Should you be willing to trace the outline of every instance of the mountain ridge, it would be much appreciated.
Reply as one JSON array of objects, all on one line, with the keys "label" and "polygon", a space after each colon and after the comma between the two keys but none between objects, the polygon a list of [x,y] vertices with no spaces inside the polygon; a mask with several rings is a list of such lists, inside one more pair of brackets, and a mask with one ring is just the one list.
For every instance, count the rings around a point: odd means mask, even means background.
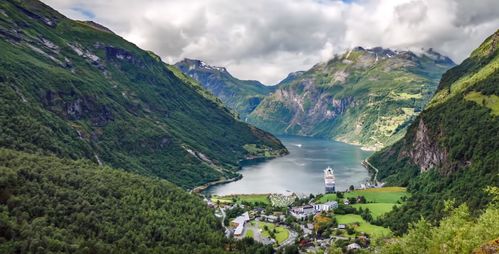
[{"label": "mountain ridge", "polygon": [[296,77],[284,79],[274,93],[266,97],[248,118],[249,122],[275,134],[287,134],[324,137],[362,146],[367,149],[378,149],[393,142],[402,136],[406,127],[423,108],[435,89],[443,71],[454,65],[450,58],[443,56],[431,49],[424,51],[419,55],[409,51],[394,50],[377,47],[370,49],[357,47],[337,56],[326,62],[317,64],[307,71],[298,73]]},{"label": "mountain ridge", "polygon": [[[272,157],[285,154],[286,150],[275,137],[235,119],[233,114],[224,107],[222,103],[191,80],[183,79],[151,52],[144,51],[114,34],[83,22],[69,20],[43,3],[36,1],[5,1],[0,4],[5,13],[0,16],[1,69],[0,74],[2,109],[0,145],[12,149],[45,154],[54,154],[72,159],[83,158],[148,175],[161,177],[187,188],[236,175],[240,160],[255,156]],[[245,146],[251,143],[260,149],[248,151]]]},{"label": "mountain ridge", "polygon": [[405,185],[413,195],[406,206],[396,210],[386,218],[385,224],[400,232],[407,230],[407,222],[415,221],[421,216],[437,222],[442,216],[444,207],[443,200],[454,200],[456,204],[467,203],[471,210],[476,214],[489,203],[490,199],[484,192],[485,186],[499,186],[499,176],[497,172],[499,144],[499,120],[497,111],[499,92],[497,85],[499,81],[499,51],[496,43],[499,38],[499,29],[470,54],[470,56],[459,65],[449,70],[443,75],[437,91],[429,104],[410,127],[403,139],[373,155],[369,160],[379,170],[378,176],[390,185]]},{"label": "mountain ridge", "polygon": [[225,67],[217,67],[209,65],[200,60],[187,58],[174,64],[175,66],[188,76],[196,80],[212,93],[220,99],[230,108],[239,114],[243,121],[249,113],[251,113],[264,97],[276,89],[272,86],[266,86],[255,80],[242,80],[238,79],[229,73]]}]

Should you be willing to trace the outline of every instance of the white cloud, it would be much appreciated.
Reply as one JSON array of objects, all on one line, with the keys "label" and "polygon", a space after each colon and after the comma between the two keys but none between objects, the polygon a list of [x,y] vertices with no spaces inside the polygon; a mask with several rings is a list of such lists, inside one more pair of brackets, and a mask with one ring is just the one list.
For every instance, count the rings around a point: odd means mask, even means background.
[{"label": "white cloud", "polygon": [[256,79],[268,84],[276,83],[290,72],[308,69],[313,65],[347,49],[356,46],[372,47],[377,46],[405,49],[433,48],[458,62],[462,60],[489,35],[499,28],[499,3],[495,0],[360,0],[347,2],[330,0],[168,0],[42,0],[71,18],[80,19],[89,18],[111,29],[120,35],[146,49],[152,50],[163,57],[165,61],[172,63],[185,57],[201,59],[213,65],[225,66],[236,76],[243,79]]}]

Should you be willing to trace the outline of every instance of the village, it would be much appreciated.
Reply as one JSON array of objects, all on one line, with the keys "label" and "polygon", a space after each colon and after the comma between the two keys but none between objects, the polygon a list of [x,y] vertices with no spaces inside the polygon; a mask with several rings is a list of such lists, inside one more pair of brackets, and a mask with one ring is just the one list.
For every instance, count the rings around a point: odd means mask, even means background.
[{"label": "village", "polygon": [[215,212],[215,216],[219,218],[225,230],[226,236],[241,239],[248,237],[264,244],[270,244],[277,250],[290,246],[297,249],[301,253],[322,253],[332,247],[341,248],[344,253],[354,253],[358,250],[369,248],[372,242],[391,236],[392,232],[387,228],[380,226],[377,219],[405,201],[408,194],[404,188],[396,187],[368,188],[375,186],[363,185],[356,189],[352,185],[346,192],[334,192],[315,195],[286,192],[279,194],[254,194],[219,196],[206,196],[205,201]]}]

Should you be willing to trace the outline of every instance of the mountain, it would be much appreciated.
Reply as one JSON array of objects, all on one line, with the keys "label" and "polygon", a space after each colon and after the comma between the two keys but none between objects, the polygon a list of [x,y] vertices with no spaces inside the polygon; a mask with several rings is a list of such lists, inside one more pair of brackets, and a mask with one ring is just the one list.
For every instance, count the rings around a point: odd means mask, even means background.
[{"label": "mountain", "polygon": [[195,82],[165,63],[151,52],[144,51],[96,23],[70,20],[38,1],[12,1],[1,1],[0,26],[0,146],[15,150],[74,159],[88,159],[98,163],[150,176],[160,177],[186,188],[190,188],[207,182],[236,176],[240,160],[257,157],[275,157],[287,152],[281,143],[270,134],[240,121],[214,97]]},{"label": "mountain", "polygon": [[306,72],[304,71],[297,71],[295,72],[289,73],[287,77],[281,81],[276,85],[276,88],[283,84],[290,83],[299,78]]},{"label": "mountain", "polygon": [[[220,222],[197,195],[193,195],[165,180],[144,176],[105,166],[99,166],[92,161],[63,159],[57,157],[33,154],[0,148],[0,248],[0,253],[193,253],[272,253],[272,247],[259,244],[249,241],[238,241],[224,237]],[[224,250],[227,245],[232,245],[232,252]]]},{"label": "mountain", "polygon": [[263,98],[272,92],[275,88],[271,86],[266,86],[257,81],[251,80],[240,80],[231,75],[224,67],[216,67],[208,65],[202,61],[189,59],[185,59],[175,64],[175,66],[188,76],[196,80],[214,95],[222,100],[224,104],[239,114],[241,119],[245,119],[247,115],[253,111],[260,103]]},{"label": "mountain", "polygon": [[197,83],[179,72],[175,67],[166,65],[154,54],[142,50],[95,23],[69,20],[41,2],[33,0],[9,0],[0,2],[0,149],[0,253],[272,253],[272,248],[248,240],[238,241],[224,237],[220,222],[198,195],[191,194],[171,182],[187,188],[212,180],[237,175],[232,169],[238,168],[238,160],[251,157],[276,156],[286,151],[277,139],[267,133],[239,121],[219,101]]},{"label": "mountain", "polygon": [[326,63],[317,64],[308,71],[292,74],[281,83],[275,92],[265,98],[248,118],[248,122],[276,134],[287,134],[326,137],[354,144],[359,144],[370,149],[378,149],[397,140],[404,134],[406,128],[423,108],[434,92],[443,72],[454,65],[453,61],[430,49],[417,54],[410,51],[393,51],[389,49],[378,48],[366,49],[357,47],[339,56],[336,56]]},{"label": "mountain", "polygon": [[428,105],[409,128],[403,139],[375,154],[369,159],[370,163],[379,170],[378,177],[388,184],[407,186],[412,195],[405,206],[397,209],[387,217],[385,223],[400,233],[407,229],[407,222],[414,221],[423,216],[431,221],[439,220],[444,214],[444,200],[454,200],[455,204],[466,203],[475,214],[492,200],[483,190],[488,186],[499,186],[499,52],[498,48],[499,30],[492,35],[488,38],[464,61],[444,74],[436,92]]},{"label": "mountain", "polygon": [[42,156],[4,149],[0,149],[0,217],[2,222],[0,226],[0,253],[54,253],[61,252],[114,253],[149,252],[156,251],[164,253],[190,253],[206,251],[222,251],[224,239],[219,222],[202,201],[166,181],[125,172],[105,166],[99,167],[90,161],[77,161],[48,156]]}]

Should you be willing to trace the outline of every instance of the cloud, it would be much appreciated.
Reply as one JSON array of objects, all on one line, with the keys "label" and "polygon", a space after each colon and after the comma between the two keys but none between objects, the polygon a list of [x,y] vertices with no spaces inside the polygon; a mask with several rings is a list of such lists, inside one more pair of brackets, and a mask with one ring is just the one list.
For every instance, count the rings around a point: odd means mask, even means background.
[{"label": "cloud", "polygon": [[318,0],[165,0],[42,0],[72,19],[90,19],[106,26],[125,38],[145,49],[152,50],[169,63],[173,63],[185,57],[201,59],[213,65],[224,66],[237,77],[244,79],[256,79],[268,84],[276,83],[290,72],[306,69],[354,46],[372,47],[379,46],[401,49],[433,48],[458,62],[462,60],[489,35],[499,28],[499,5],[496,0],[471,1],[467,0],[360,0],[353,1]]}]

